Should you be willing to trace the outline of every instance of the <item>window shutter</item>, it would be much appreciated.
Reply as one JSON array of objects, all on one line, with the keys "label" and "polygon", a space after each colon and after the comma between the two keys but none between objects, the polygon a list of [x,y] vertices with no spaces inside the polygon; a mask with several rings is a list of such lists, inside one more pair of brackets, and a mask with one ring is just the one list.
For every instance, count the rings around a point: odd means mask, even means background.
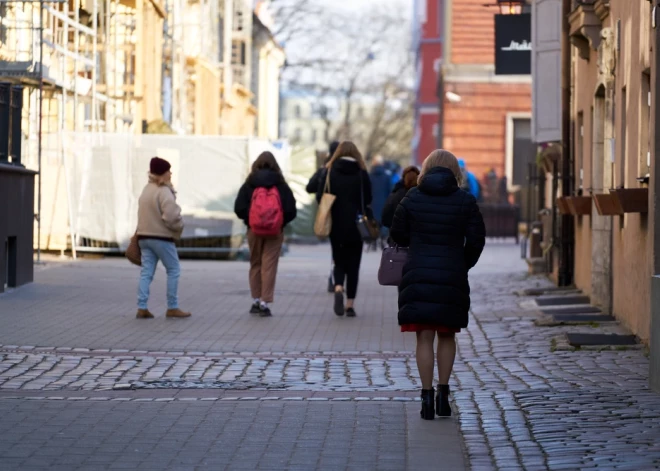
[{"label": "window shutter", "polygon": [[532,137],[534,142],[540,142],[561,141],[561,44],[562,22],[562,0],[534,0],[532,7],[532,74],[533,78],[532,97]]}]

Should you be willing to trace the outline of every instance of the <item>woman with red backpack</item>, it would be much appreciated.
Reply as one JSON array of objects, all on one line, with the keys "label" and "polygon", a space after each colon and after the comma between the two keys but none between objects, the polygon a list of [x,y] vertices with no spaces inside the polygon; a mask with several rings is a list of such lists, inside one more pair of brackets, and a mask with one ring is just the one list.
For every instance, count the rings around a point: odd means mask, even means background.
[{"label": "woman with red backpack", "polygon": [[297,213],[295,197],[285,181],[281,170],[272,152],[263,152],[253,164],[249,176],[240,189],[235,202],[235,213],[248,227],[247,235],[250,254],[250,267],[249,280],[253,303],[249,312],[264,317],[272,316],[269,305],[273,302],[277,268],[284,238],[283,233],[284,227],[295,219]]}]

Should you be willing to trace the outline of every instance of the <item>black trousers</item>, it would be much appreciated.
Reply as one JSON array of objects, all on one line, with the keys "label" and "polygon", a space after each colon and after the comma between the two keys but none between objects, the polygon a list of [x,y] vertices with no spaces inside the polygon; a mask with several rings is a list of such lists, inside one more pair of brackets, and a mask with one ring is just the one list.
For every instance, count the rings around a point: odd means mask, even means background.
[{"label": "black trousers", "polygon": [[335,286],[343,286],[346,281],[346,295],[347,299],[355,299],[358,285],[361,260],[363,249],[363,245],[362,241],[348,242],[339,242],[331,238],[331,242],[334,265],[334,282]]}]

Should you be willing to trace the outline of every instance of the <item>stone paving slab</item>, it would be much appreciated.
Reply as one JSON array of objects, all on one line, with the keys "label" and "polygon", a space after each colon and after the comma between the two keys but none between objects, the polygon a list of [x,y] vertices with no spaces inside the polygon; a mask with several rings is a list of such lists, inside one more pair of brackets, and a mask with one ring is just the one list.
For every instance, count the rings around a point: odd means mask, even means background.
[{"label": "stone paving slab", "polygon": [[509,273],[496,277],[475,274],[471,279],[473,310],[468,331],[459,335],[453,394],[469,462],[473,470],[549,470],[626,469],[645,470],[660,469],[657,453],[660,441],[660,396],[648,390],[648,360],[641,349],[625,347],[611,350],[560,350],[557,341],[569,332],[628,334],[623,327],[610,323],[601,325],[540,327],[534,324],[541,314],[524,299],[517,298],[511,292],[520,292],[540,279],[519,273]]},{"label": "stone paving slab", "polygon": [[35,272],[35,282],[0,297],[0,344],[6,345],[175,352],[256,352],[327,351],[350,352],[413,351],[414,336],[401,335],[396,318],[397,290],[376,283],[379,254],[365,253],[356,308],[359,317],[353,319],[336,317],[332,310],[332,298],[327,292],[327,272],[329,268],[329,246],[322,245],[314,247],[293,247],[290,253],[281,259],[272,318],[261,318],[247,314],[251,303],[248,282],[248,266],[247,262],[183,261],[180,285],[180,305],[194,314],[190,319],[165,319],[165,273],[160,265],[153,283],[150,308],[158,318],[151,320],[135,320],[137,284],[140,271],[123,259],[83,260],[73,263],[51,262],[48,268]]},{"label": "stone paving slab", "polygon": [[[61,415],[85,417],[86,411],[110,410],[118,404],[137,413],[159,406],[159,417],[170,421],[182,416],[181,407],[192,404],[246,410],[244,421],[254,424],[263,406],[274,406],[279,418],[294,417],[303,424],[310,420],[301,410],[315,410],[326,419],[321,428],[353,437],[354,432],[328,419],[337,404],[356,410],[367,405],[397,418],[397,428],[406,432],[405,469],[437,469],[439,463],[463,462],[474,470],[660,469],[660,396],[648,390],[648,361],[641,346],[604,350],[575,350],[565,341],[568,332],[630,334],[616,323],[550,326],[535,325],[542,314],[532,300],[515,295],[529,288],[542,290],[551,285],[546,279],[527,275],[516,246],[489,243],[482,260],[471,275],[472,305],[469,328],[459,334],[455,371],[451,383],[456,421],[420,421],[413,355],[414,336],[398,333],[392,308],[396,294],[375,284],[377,257],[367,254],[363,268],[358,319],[351,323],[333,316],[325,290],[327,256],[323,247],[294,249],[283,261],[282,279],[295,280],[280,286],[279,310],[272,322],[251,318],[243,312],[245,293],[238,293],[241,263],[193,262],[186,266],[192,292],[197,279],[207,289],[227,290],[224,303],[210,302],[208,294],[187,298],[202,307],[198,323],[157,320],[151,325],[136,323],[126,314],[107,316],[98,307],[132,303],[132,292],[125,302],[119,295],[133,285],[118,260],[50,267],[38,273],[45,285],[30,294],[22,288],[0,298],[0,418],[7,403],[13,412],[18,405],[36,411],[44,404],[64,404]],[[83,295],[103,272],[111,274],[107,291]],[[74,287],[70,299],[60,298],[56,285]],[[375,462],[356,462],[354,469],[378,469],[378,457]],[[318,469],[324,446],[308,453]],[[370,436],[384,433],[369,421],[370,427],[358,429]],[[133,390],[101,389],[118,383],[141,387]],[[28,308],[29,322],[7,306]],[[443,443],[452,444],[440,458],[434,454]],[[402,455],[378,448],[400,464]],[[273,469],[315,469],[290,467],[271,461]],[[115,461],[104,461],[98,469],[115,466]],[[199,459],[208,450],[198,450],[190,460]],[[282,386],[278,390],[260,386],[266,383]],[[219,287],[208,281],[225,277]],[[277,420],[269,422],[270,429],[279,430]],[[51,295],[59,300],[50,307],[47,302]],[[24,426],[34,427],[34,420],[24,419]],[[462,461],[461,438],[468,460]],[[36,420],[46,423],[48,419],[35,414]],[[87,288],[76,291],[78,282]]]},{"label": "stone paving slab", "polygon": [[18,401],[0,400],[0,437],[0,468],[6,471],[39,469],[60,470],[106,469],[175,470],[213,469],[238,470],[390,470],[394,471],[426,469],[444,461],[453,470],[465,469],[460,442],[453,421],[422,422],[418,416],[418,405],[405,403],[369,403],[351,402],[329,403],[299,402],[168,402],[124,403],[118,402]]}]

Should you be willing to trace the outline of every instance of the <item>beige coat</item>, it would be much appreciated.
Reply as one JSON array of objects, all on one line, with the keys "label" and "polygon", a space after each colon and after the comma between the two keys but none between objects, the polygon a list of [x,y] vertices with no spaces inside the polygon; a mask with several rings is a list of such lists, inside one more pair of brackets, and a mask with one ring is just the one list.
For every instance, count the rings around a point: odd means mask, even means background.
[{"label": "beige coat", "polygon": [[137,234],[140,236],[150,236],[162,238],[166,238],[179,239],[183,230],[183,223],[180,206],[176,202],[176,198],[175,193],[172,187],[167,185],[159,185],[155,182],[155,178],[150,176],[150,180],[143,190],[139,200]]}]

